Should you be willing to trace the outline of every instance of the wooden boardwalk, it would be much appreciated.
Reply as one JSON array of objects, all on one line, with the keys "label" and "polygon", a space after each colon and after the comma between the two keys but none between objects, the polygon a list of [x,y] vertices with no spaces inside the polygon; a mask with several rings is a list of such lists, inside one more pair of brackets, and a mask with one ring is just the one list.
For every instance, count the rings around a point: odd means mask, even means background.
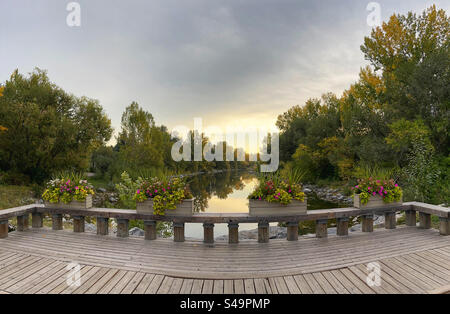
[{"label": "wooden boardwalk", "polygon": [[[44,229],[32,229],[22,232],[12,232],[6,239],[0,239],[0,293],[188,293],[192,294],[223,293],[244,294],[267,293],[427,293],[432,291],[445,292],[450,290],[450,237],[440,236],[436,230],[411,227],[400,227],[392,230],[380,229],[370,233],[351,233],[348,237],[310,238],[301,238],[297,241],[275,240],[262,244],[251,241],[242,241],[236,245],[217,242],[212,246],[193,241],[178,243],[164,239],[145,241],[141,238],[119,238],[112,236],[98,236],[94,234]],[[381,268],[381,287],[371,287],[366,284],[368,262],[378,262]],[[69,271],[65,267],[73,261],[81,265],[81,286],[69,287],[66,282]]]}]

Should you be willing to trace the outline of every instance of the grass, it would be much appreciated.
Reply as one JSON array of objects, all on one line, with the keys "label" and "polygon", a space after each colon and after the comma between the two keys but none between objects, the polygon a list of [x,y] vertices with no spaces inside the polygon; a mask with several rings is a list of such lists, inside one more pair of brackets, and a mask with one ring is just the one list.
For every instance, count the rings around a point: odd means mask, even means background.
[{"label": "grass", "polygon": [[6,209],[25,205],[33,203],[33,192],[31,187],[25,186],[4,185],[0,185],[0,209]]}]

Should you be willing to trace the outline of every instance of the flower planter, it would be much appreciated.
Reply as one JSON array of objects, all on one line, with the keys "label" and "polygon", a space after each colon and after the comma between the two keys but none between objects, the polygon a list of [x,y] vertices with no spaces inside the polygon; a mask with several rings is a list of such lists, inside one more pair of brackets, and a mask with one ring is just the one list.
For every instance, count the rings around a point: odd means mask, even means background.
[{"label": "flower planter", "polygon": [[85,209],[92,208],[92,195],[87,195],[86,199],[83,201],[77,201],[75,200],[69,203],[60,202],[58,203],[53,203],[46,201],[44,201],[45,207],[49,208],[66,209]]},{"label": "flower planter", "polygon": [[307,201],[305,196],[305,201],[292,200],[290,204],[284,205],[277,203],[273,203],[261,200],[249,199],[249,216],[285,216],[306,214],[307,210]]},{"label": "flower planter", "polygon": [[[182,201],[182,203],[178,204],[177,205],[175,210],[168,209],[165,211],[165,215],[168,216],[192,216],[193,212],[193,199],[187,199]],[[153,215],[153,201],[152,199],[148,199],[143,202],[137,202],[137,213],[140,214],[144,214]]]},{"label": "flower planter", "polygon": [[384,202],[382,197],[380,195],[370,196],[368,203],[364,205],[362,204],[361,203],[361,198],[360,200],[359,194],[355,194],[354,197],[354,206],[355,208],[364,209],[376,208],[391,207],[401,206],[402,204],[402,200],[395,202],[388,203]]}]

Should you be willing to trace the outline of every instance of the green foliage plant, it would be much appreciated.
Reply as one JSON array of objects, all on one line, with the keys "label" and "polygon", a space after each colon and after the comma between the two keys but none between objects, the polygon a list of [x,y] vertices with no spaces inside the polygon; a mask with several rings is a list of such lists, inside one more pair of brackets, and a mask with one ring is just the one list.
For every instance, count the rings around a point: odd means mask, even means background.
[{"label": "green foliage plant", "polygon": [[80,179],[71,177],[63,177],[50,180],[47,184],[42,196],[43,199],[51,203],[55,203],[62,202],[67,204],[73,201],[84,201],[88,195],[93,195],[94,191],[93,186],[89,184],[87,180]]},{"label": "green foliage plant", "polygon": [[173,178],[158,178],[154,177],[142,181],[135,193],[134,198],[137,202],[143,202],[148,199],[153,199],[153,210],[155,215],[165,215],[165,210],[175,210],[177,205],[181,203],[183,200],[192,198],[192,196],[187,185],[183,179],[177,177]]},{"label": "green foliage plant", "polygon": [[287,178],[278,174],[280,173],[260,175],[259,184],[255,189],[248,197],[249,199],[260,200],[264,200],[269,202],[278,203],[285,205],[289,204],[293,200],[304,201],[305,195],[302,190],[302,186],[299,181],[302,176],[299,172],[296,172]]},{"label": "green foliage plant", "polygon": [[360,200],[363,205],[367,204],[370,198],[377,195],[381,196],[385,203],[390,203],[400,201],[402,198],[402,190],[400,186],[392,179],[387,180],[373,179],[371,176],[367,179],[358,179],[358,184],[353,188],[354,194],[359,194]]}]

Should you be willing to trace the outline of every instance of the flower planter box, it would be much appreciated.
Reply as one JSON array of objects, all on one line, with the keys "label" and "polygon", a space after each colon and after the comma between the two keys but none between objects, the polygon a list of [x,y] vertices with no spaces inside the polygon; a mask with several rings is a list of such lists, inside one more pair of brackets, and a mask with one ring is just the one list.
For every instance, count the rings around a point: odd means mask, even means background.
[{"label": "flower planter box", "polygon": [[303,202],[296,200],[292,200],[290,204],[284,205],[277,203],[273,203],[261,200],[249,199],[249,216],[282,216],[297,215],[306,214],[307,210],[307,202],[306,197]]},{"label": "flower planter box", "polygon": [[[182,203],[178,204],[177,205],[175,210],[167,209],[165,212],[165,216],[192,216],[193,212],[193,199],[186,199],[188,200],[183,200]],[[153,215],[153,201],[152,199],[148,199],[143,202],[137,202],[137,213],[140,214],[146,214]]]},{"label": "flower planter box", "polygon": [[382,197],[379,195],[374,196],[370,196],[368,203],[364,205],[362,203],[361,205],[361,200],[359,196],[359,194],[355,194],[354,197],[354,206],[355,208],[364,209],[376,208],[391,207],[401,206],[402,204],[402,200],[398,201],[399,202],[386,203],[384,202]]},{"label": "flower planter box", "polygon": [[83,201],[77,201],[75,200],[69,203],[65,203],[61,202],[57,203],[51,203],[47,201],[44,201],[45,207],[49,208],[66,209],[87,209],[92,208],[92,195],[87,195],[86,199]]}]

